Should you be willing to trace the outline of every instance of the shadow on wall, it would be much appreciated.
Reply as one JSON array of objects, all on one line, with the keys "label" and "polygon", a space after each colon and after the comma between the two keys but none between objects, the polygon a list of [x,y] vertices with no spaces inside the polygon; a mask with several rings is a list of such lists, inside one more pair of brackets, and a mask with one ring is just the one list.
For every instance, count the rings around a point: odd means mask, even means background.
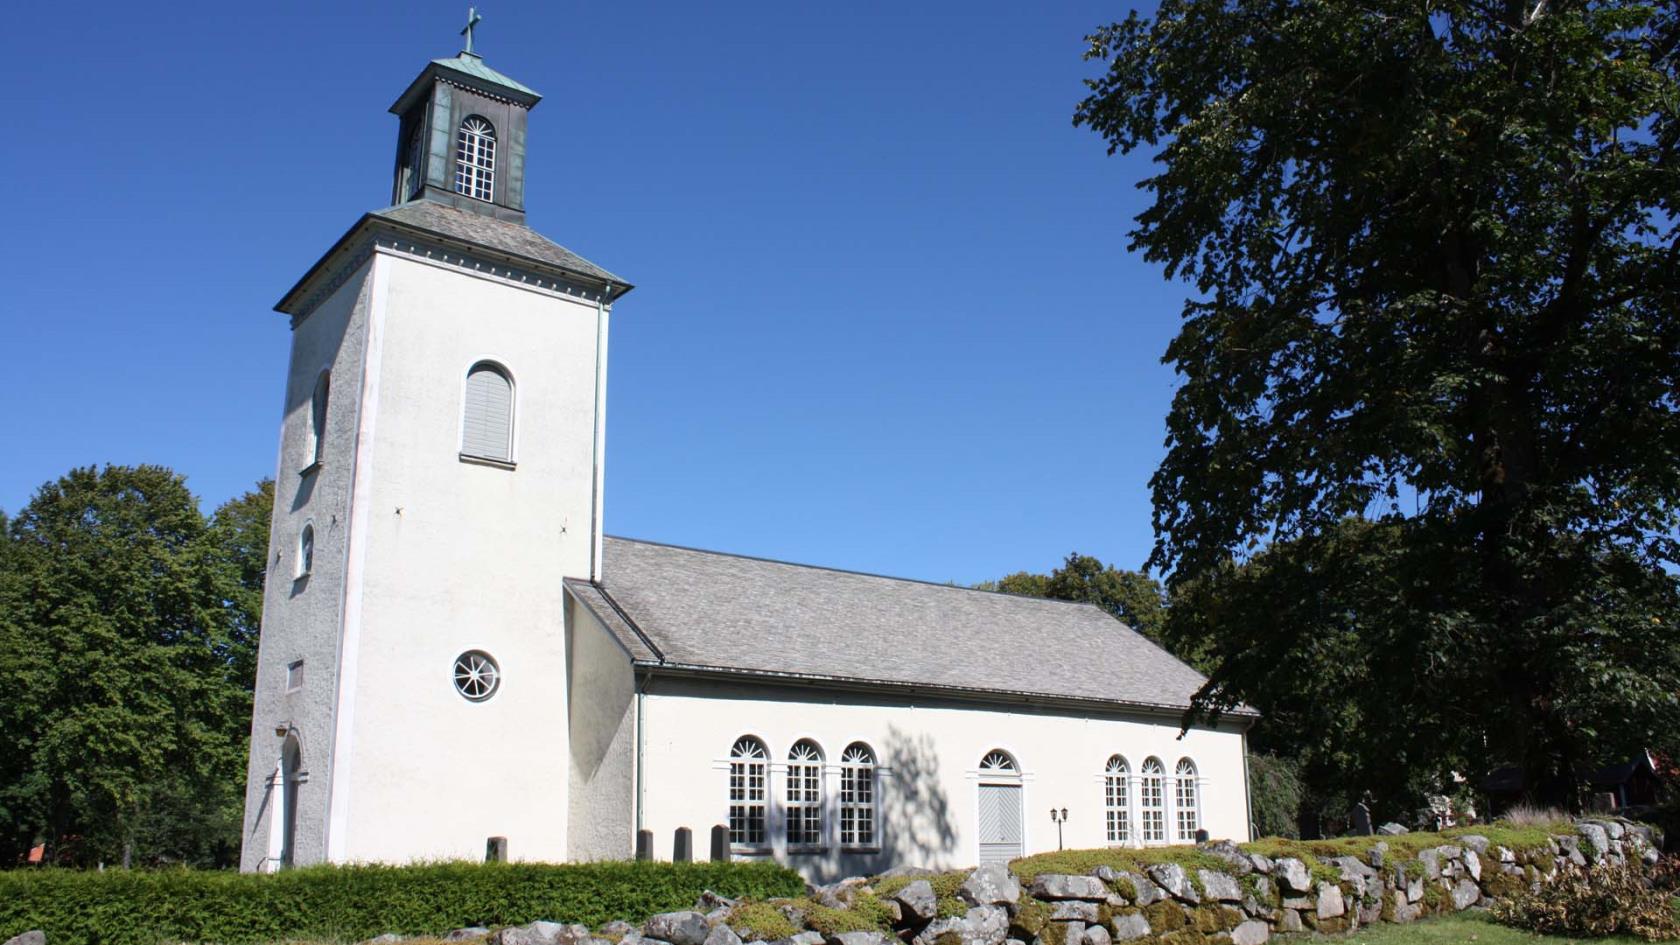
[{"label": "shadow on wall", "polygon": [[949,867],[963,859],[962,851],[956,850],[957,833],[951,817],[950,803],[932,737],[926,734],[910,735],[890,725],[881,752],[881,763],[890,773],[890,789],[882,791],[881,810],[883,859],[886,867],[898,866]]}]

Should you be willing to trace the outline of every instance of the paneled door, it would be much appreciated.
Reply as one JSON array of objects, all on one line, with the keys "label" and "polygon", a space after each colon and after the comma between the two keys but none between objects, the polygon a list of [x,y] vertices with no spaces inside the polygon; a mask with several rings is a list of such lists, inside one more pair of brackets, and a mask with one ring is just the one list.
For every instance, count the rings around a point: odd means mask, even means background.
[{"label": "paneled door", "polygon": [[1003,864],[1024,855],[1022,800],[1022,793],[1020,784],[979,784],[978,820],[980,865]]}]

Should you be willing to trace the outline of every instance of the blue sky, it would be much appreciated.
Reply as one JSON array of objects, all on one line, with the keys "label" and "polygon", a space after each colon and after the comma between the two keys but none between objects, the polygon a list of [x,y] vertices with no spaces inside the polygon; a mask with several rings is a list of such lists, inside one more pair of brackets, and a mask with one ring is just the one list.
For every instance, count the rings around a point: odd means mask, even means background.
[{"label": "blue sky", "polygon": [[[606,509],[611,533],[933,580],[977,581],[1020,569],[1048,570],[1073,548],[1134,568],[1150,549],[1148,478],[1158,461],[1174,375],[1159,362],[1186,291],[1125,250],[1148,157],[1107,157],[1102,141],[1069,121],[1093,65],[1080,60],[1088,30],[1127,13],[1124,3],[589,4],[486,2],[477,45],[489,64],[545,94],[530,123],[527,199],[531,226],[638,284],[615,310],[611,351]],[[397,122],[385,110],[429,58],[455,54],[466,3],[27,4],[8,15],[13,122],[31,145],[6,149],[9,219],[0,320],[9,375],[0,396],[12,429],[0,461],[0,509],[16,510],[39,484],[78,464],[156,462],[176,468],[210,507],[272,474],[289,330],[272,303],[362,212],[385,204]]]}]

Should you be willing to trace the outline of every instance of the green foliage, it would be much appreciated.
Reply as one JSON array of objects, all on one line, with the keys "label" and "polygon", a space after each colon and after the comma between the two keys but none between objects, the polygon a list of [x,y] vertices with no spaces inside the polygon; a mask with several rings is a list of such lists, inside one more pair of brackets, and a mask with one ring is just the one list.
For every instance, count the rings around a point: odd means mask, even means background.
[{"label": "green foliage", "polygon": [[1289,758],[1267,753],[1251,753],[1248,758],[1250,794],[1255,829],[1260,836],[1299,837],[1299,816],[1305,792],[1296,763]]},{"label": "green foliage", "polygon": [[1669,739],[1680,723],[1680,598],[1673,569],[1680,560],[1680,205],[1680,6],[1655,0],[1486,4],[1468,0],[1164,0],[1155,10],[1097,30],[1089,56],[1107,63],[1074,116],[1116,151],[1150,150],[1159,170],[1142,184],[1152,198],[1131,232],[1132,247],[1196,287],[1165,358],[1183,378],[1167,420],[1167,454],[1152,481],[1157,543],[1148,565],[1169,574],[1173,596],[1165,638],[1176,652],[1206,653],[1214,672],[1196,699],[1199,715],[1246,703],[1265,713],[1268,743],[1303,758],[1309,783],[1349,800],[1370,789],[1379,807],[1405,813],[1430,783],[1499,763],[1487,746],[1521,764],[1548,803],[1572,803],[1576,769]]},{"label": "green foliage", "polygon": [[764,902],[748,900],[738,903],[729,913],[728,923],[747,941],[775,941],[788,938],[799,931],[777,906]]},{"label": "green foliage", "polygon": [[837,909],[816,903],[801,902],[797,905],[805,915],[807,927],[828,936],[857,931],[891,931],[890,914],[882,902],[874,896],[862,895],[856,898],[847,909]]},{"label": "green foliage", "polygon": [[1046,575],[1018,571],[993,582],[983,582],[979,588],[1026,596],[1093,603],[1152,640],[1159,642],[1166,617],[1166,602],[1160,583],[1144,572],[1124,570],[1105,564],[1097,558],[1075,552],[1069,554],[1062,565]]},{"label": "green foliage", "polygon": [[24,849],[43,839],[54,861],[229,864],[237,854],[270,490],[267,484],[206,520],[181,476],[157,466],[82,468],[43,486],[0,535],[0,862],[13,863]]},{"label": "green foliage", "polygon": [[1520,890],[1514,897],[1496,902],[1492,908],[1493,917],[1502,924],[1544,934],[1597,937],[1624,933],[1650,941],[1680,939],[1680,918],[1676,917],[1671,891],[1651,887],[1638,869],[1601,863],[1585,871],[1566,871],[1536,892]]},{"label": "green foliage", "polygon": [[1057,851],[1033,855],[1012,861],[1009,868],[1024,883],[1031,883],[1039,874],[1060,874],[1087,875],[1101,865],[1117,870],[1140,872],[1151,864],[1172,862],[1191,870],[1191,881],[1195,883],[1194,869],[1227,870],[1227,863],[1192,845],[1140,848],[1107,848]]},{"label": "green foliage", "polygon": [[969,870],[957,870],[938,873],[928,876],[896,876],[879,878],[872,886],[878,896],[889,898],[911,883],[923,878],[930,883],[937,900],[938,916],[944,918],[960,917],[966,913],[968,906],[956,893],[969,874]]},{"label": "green foliage", "polygon": [[768,898],[803,894],[803,880],[793,871],[768,863],[688,863],[603,862],[565,865],[441,863],[418,866],[309,867],[267,875],[173,869],[156,871],[84,871],[50,870],[0,872],[0,938],[38,927],[58,945],[153,945],[165,941],[214,942],[223,945],[247,945],[295,940],[358,941],[389,932],[407,935],[440,934],[456,927],[522,924],[541,919],[597,925],[613,919],[639,920],[659,912],[689,908],[707,888],[730,897]]},{"label": "green foliage", "polygon": [[[1323,934],[1293,937],[1289,941],[1351,945],[1494,945],[1581,945],[1580,939],[1536,935],[1532,933],[1495,924],[1482,912],[1469,910],[1433,918],[1427,921],[1396,925],[1382,924],[1361,926],[1356,936]],[[1636,945],[1642,940],[1621,936],[1594,940],[1595,945]]]}]

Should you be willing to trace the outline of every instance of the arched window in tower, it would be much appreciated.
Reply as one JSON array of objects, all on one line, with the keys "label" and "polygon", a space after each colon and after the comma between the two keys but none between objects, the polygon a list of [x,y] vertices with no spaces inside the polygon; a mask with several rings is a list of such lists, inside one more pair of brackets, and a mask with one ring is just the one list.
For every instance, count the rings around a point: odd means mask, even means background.
[{"label": "arched window in tower", "polygon": [[847,747],[840,760],[840,842],[842,846],[871,848],[877,846],[876,781],[876,757],[868,745],[858,742]]},{"label": "arched window in tower", "polygon": [[762,850],[767,845],[766,814],[767,753],[763,742],[752,736],[743,736],[736,741],[731,749],[729,767],[729,825],[731,845],[738,851]]},{"label": "arched window in tower", "polygon": [[318,376],[312,394],[310,424],[310,442],[307,468],[311,468],[321,462],[324,455],[327,415],[330,386],[330,370],[323,370]]},{"label": "arched window in tower", "polygon": [[824,839],[823,810],[823,757],[821,749],[811,740],[800,740],[789,751],[786,781],[787,844],[791,848],[811,849],[823,846]]},{"label": "arched window in tower", "polygon": [[312,572],[315,543],[313,524],[306,523],[301,530],[299,537],[297,560],[295,572],[295,579],[307,578]]},{"label": "arched window in tower", "polygon": [[1129,817],[1129,766],[1123,757],[1117,754],[1108,758],[1104,774],[1104,801],[1106,832],[1106,839],[1109,844],[1124,844],[1131,840]]},{"label": "arched window in tower", "polygon": [[491,362],[480,362],[469,369],[464,396],[462,456],[507,463],[512,461],[513,387],[510,375],[500,366]]},{"label": "arched window in tower", "polygon": [[1165,843],[1164,796],[1164,767],[1158,758],[1151,757],[1144,762],[1141,769],[1140,794],[1141,836],[1145,843]]},{"label": "arched window in tower", "polygon": [[496,150],[496,136],[494,127],[482,117],[473,114],[464,119],[459,128],[457,142],[455,191],[480,200],[489,201],[493,200]]},{"label": "arched window in tower", "polygon": [[1179,760],[1175,769],[1175,800],[1177,839],[1181,842],[1194,842],[1199,825],[1197,770],[1193,761],[1187,757]]}]

